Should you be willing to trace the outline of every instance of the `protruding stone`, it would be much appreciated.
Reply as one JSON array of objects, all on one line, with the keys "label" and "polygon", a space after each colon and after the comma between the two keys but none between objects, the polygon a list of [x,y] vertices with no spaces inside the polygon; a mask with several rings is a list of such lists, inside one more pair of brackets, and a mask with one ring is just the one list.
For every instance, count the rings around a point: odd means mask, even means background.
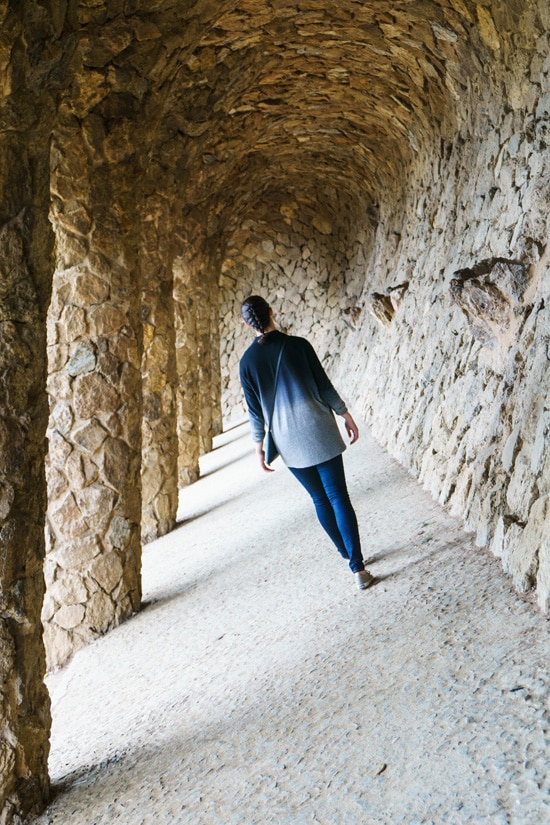
[{"label": "protruding stone", "polygon": [[99,412],[112,413],[116,411],[121,403],[118,393],[102,376],[96,373],[78,376],[75,380],[74,397],[74,408],[80,419],[90,419]]},{"label": "protruding stone", "polygon": [[92,343],[88,341],[84,341],[78,343],[73,352],[69,361],[67,368],[68,373],[73,377],[93,371],[96,365],[96,356],[95,349]]},{"label": "protruding stone", "polygon": [[72,605],[64,605],[58,609],[54,615],[53,620],[58,626],[65,630],[72,630],[80,625],[85,615],[85,607],[81,604],[76,604]]},{"label": "protruding stone", "polygon": [[112,546],[122,550],[126,547],[131,535],[131,525],[127,518],[116,515],[113,519],[108,534],[108,538]]}]

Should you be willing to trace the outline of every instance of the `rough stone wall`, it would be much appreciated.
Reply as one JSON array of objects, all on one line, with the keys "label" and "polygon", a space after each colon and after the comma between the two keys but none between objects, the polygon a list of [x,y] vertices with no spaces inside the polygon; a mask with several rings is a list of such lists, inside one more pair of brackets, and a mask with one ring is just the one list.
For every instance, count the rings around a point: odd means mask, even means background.
[{"label": "rough stone wall", "polygon": [[[467,529],[477,532],[477,542],[499,556],[520,592],[535,588],[541,609],[550,610],[549,460],[550,318],[547,305],[550,271],[547,247],[549,234],[550,166],[547,148],[550,128],[550,8],[540,3],[521,17],[511,50],[509,40],[492,40],[496,60],[459,103],[462,125],[453,142],[443,142],[422,156],[399,202],[384,202],[373,254],[369,261],[359,331],[351,336],[341,361],[340,377],[378,437],[453,512],[464,517]],[[406,281],[409,287],[384,316],[380,311],[381,301],[392,302],[391,288]]]},{"label": "rough stone wall", "polygon": [[358,305],[364,282],[364,269],[373,239],[373,225],[369,222],[357,229],[357,215],[349,215],[349,223],[341,223],[342,210],[346,215],[345,204],[337,215],[318,214],[300,215],[299,204],[288,199],[284,213],[286,220],[271,223],[266,233],[266,226],[249,220],[233,238],[222,266],[220,289],[222,403],[226,427],[246,416],[246,408],[238,376],[238,365],[240,357],[253,340],[253,334],[243,323],[240,310],[243,300],[251,294],[259,294],[265,297],[273,308],[277,325],[290,334],[308,337],[326,368],[331,374],[349,330],[354,328],[360,309]]}]

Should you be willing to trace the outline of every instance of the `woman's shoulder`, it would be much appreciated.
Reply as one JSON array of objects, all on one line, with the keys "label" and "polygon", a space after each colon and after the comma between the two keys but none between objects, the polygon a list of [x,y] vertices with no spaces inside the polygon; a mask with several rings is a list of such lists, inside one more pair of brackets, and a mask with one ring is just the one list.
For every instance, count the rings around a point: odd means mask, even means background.
[{"label": "woman's shoulder", "polygon": [[309,340],[304,337],[290,334],[286,336],[288,345],[297,351],[314,350]]},{"label": "woman's shoulder", "polygon": [[288,333],[283,333],[285,338],[287,342],[294,346],[298,347],[306,345],[307,346],[311,346],[306,338]]},{"label": "woman's shoulder", "polygon": [[256,341],[253,341],[242,354],[239,361],[241,368],[245,367],[253,358],[256,346],[257,346]]}]

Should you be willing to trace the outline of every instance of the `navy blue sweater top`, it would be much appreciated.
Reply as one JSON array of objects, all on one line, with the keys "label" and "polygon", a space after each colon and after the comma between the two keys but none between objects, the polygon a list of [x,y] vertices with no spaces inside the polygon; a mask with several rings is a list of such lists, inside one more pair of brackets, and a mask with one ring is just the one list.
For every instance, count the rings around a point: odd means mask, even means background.
[{"label": "navy blue sweater top", "polygon": [[240,361],[240,378],[246,401],[254,442],[263,441],[273,403],[273,393],[277,361],[282,344],[286,342],[280,365],[271,428],[274,440],[283,461],[289,467],[309,467],[329,460],[342,453],[346,448],[333,413],[342,415],[348,411],[346,405],[334,388],[310,343],[304,338],[286,335],[277,330],[268,333],[262,345],[256,339],[244,353]]}]

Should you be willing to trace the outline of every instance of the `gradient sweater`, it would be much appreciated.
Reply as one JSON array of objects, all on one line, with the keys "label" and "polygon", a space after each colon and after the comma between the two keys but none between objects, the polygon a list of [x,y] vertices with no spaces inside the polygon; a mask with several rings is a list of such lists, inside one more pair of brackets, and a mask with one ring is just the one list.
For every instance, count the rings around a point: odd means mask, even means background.
[{"label": "gradient sweater", "polygon": [[273,392],[277,360],[284,339],[286,343],[280,366],[271,427],[274,440],[283,461],[289,467],[308,467],[325,462],[342,453],[346,448],[333,413],[341,415],[347,412],[347,407],[336,391],[325,372],[311,344],[304,338],[286,335],[277,329],[268,334],[262,345],[256,339],[245,352],[240,361],[240,378],[246,401],[254,442],[263,441],[273,403]]}]

